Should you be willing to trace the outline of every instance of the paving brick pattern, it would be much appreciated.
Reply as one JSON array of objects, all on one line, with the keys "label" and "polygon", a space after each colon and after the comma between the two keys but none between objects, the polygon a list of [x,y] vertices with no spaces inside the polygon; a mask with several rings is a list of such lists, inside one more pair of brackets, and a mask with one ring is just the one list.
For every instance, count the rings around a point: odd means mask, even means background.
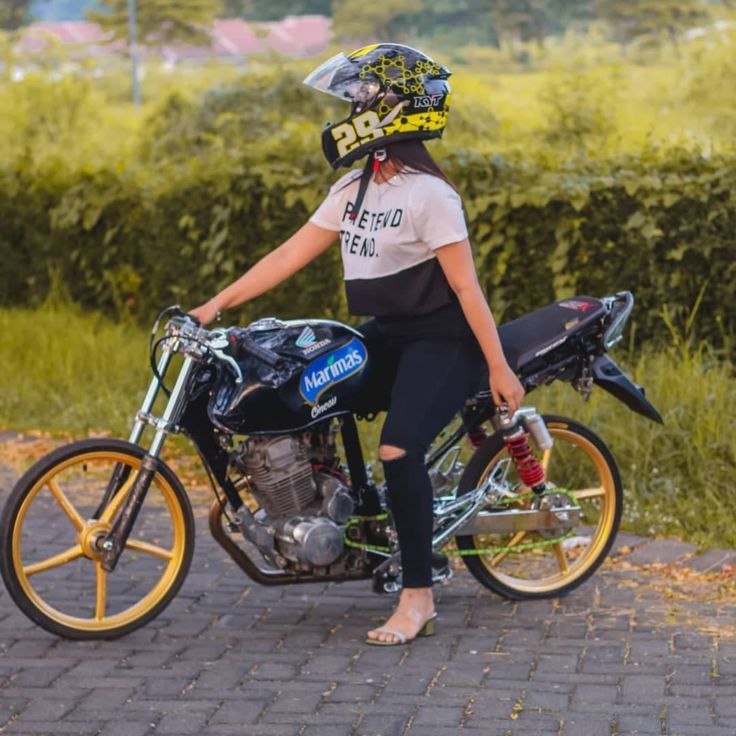
[{"label": "paving brick pattern", "polygon": [[[734,736],[736,732],[736,643],[725,634],[736,622],[734,600],[716,598],[714,603],[671,601],[641,580],[657,575],[634,566],[607,565],[588,583],[562,600],[509,603],[487,592],[462,571],[438,591],[438,634],[405,647],[375,648],[364,645],[364,631],[380,622],[391,607],[391,598],[373,595],[367,582],[268,588],[251,584],[207,535],[205,508],[197,508],[197,549],[189,578],[173,604],[149,626],[114,642],[63,641],[36,627],[17,611],[4,590],[0,590],[0,733],[5,734],[74,734],[113,736],[197,734],[261,736],[448,736],[455,734],[589,736],[626,735]],[[626,535],[623,550],[641,563],[688,560],[693,548]],[[5,500],[13,475],[0,472],[0,504]],[[721,564],[728,553],[709,556],[701,567]]]}]

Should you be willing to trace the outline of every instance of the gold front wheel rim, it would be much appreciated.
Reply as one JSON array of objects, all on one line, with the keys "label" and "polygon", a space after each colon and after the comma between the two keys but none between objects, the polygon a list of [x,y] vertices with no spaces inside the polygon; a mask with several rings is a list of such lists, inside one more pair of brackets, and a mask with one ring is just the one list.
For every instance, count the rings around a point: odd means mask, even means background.
[{"label": "gold front wheel rim", "polygon": [[[144,617],[159,605],[178,578],[187,556],[187,521],[184,509],[173,487],[159,472],[154,478],[144,508],[153,494],[170,519],[170,542],[159,546],[136,538],[137,521],[121,559],[128,554],[143,555],[160,561],[164,568],[154,585],[136,602],[116,612],[111,611],[110,583],[115,580],[116,571],[108,573],[103,570],[98,545],[113,520],[103,512],[99,520],[90,521],[80,513],[59,479],[63,474],[78,465],[85,474],[89,465],[96,463],[110,464],[110,473],[117,462],[131,469],[129,477],[111,503],[117,513],[122,505],[120,499],[130,488],[142,461],[134,455],[114,450],[92,450],[73,456],[54,465],[26,493],[19,507],[12,526],[12,564],[17,581],[25,596],[39,612],[55,623],[70,629],[86,632],[105,632],[123,628]],[[76,542],[64,546],[60,551],[41,560],[24,564],[23,549],[24,526],[34,503],[43,489],[48,489],[59,511],[60,522],[74,530]],[[44,574],[81,560],[89,577],[90,589],[94,593],[89,617],[71,614],[46,599],[33,580],[42,580]],[[102,484],[97,501],[101,500],[104,488]]]},{"label": "gold front wheel rim", "polygon": [[[584,488],[565,489],[581,503],[594,499],[600,506],[600,514],[590,536],[591,542],[577,558],[570,559],[562,542],[544,549],[543,554],[549,554],[556,561],[557,573],[537,579],[520,578],[503,572],[499,566],[510,553],[501,552],[493,556],[479,554],[478,558],[489,573],[504,586],[525,594],[539,594],[550,593],[565,587],[586,574],[598,561],[614,529],[618,503],[616,489],[616,482],[606,457],[594,443],[586,437],[570,429],[566,423],[551,421],[546,424],[555,442],[565,442],[581,450],[592,463],[597,475],[597,484],[585,484]],[[551,452],[542,454],[541,460],[545,470],[549,470],[549,481],[561,488],[566,488],[563,478],[555,479],[555,453],[553,448]],[[506,542],[506,546],[522,545],[531,540],[533,533],[519,532]],[[479,482],[483,481],[507,453],[504,448],[488,464]],[[487,535],[476,535],[472,537],[474,547],[481,548],[494,545]],[[523,561],[529,552],[517,553]]]}]

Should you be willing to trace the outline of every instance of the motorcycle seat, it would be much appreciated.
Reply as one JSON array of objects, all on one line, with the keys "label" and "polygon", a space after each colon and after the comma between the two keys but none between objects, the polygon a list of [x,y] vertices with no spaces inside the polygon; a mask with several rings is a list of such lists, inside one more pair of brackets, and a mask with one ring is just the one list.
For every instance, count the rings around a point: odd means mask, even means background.
[{"label": "motorcycle seat", "polygon": [[597,298],[585,296],[576,296],[545,306],[499,326],[499,334],[505,355],[511,369],[518,372],[526,365],[562,344],[572,335],[584,329],[603,316],[607,312],[603,302]]}]

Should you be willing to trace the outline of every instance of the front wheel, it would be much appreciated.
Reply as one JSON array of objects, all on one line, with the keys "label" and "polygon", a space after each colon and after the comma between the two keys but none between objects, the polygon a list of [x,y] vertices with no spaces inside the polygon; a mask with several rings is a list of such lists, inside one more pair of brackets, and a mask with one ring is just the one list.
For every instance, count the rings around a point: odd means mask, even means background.
[{"label": "front wheel", "polygon": [[[581,525],[558,541],[547,532],[524,532],[457,536],[456,542],[467,568],[481,584],[506,598],[517,600],[547,598],[566,594],[589,578],[605,559],[614,541],[620,523],[623,501],[622,487],[615,460],[601,439],[584,426],[564,417],[544,416],[544,420],[554,440],[553,448],[542,453],[540,460],[544,468],[549,492],[553,494],[557,490],[561,499],[574,502],[581,507]],[[459,483],[458,496],[479,487],[490,477],[504,489],[508,509],[529,508],[531,494],[519,479],[500,435],[496,434],[489,438],[474,454]],[[483,554],[474,554],[483,549],[490,551]]]},{"label": "front wheel", "polygon": [[[71,443],[45,456],[29,469],[16,484],[0,517],[0,571],[14,603],[34,622],[54,634],[72,639],[110,639],[132,632],[157,616],[170,603],[186,577],[192,558],[194,542],[194,523],[191,505],[177,476],[161,461],[114,573],[103,570],[100,545],[121,509],[146,453],[143,448],[120,440],[92,439]],[[104,510],[94,518],[113,473],[119,480],[119,486]]]}]

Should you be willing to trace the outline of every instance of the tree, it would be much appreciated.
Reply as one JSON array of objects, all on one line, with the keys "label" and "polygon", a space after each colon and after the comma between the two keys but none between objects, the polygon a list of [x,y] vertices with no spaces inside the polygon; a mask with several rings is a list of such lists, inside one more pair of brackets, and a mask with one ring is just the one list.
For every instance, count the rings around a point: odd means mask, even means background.
[{"label": "tree", "polygon": [[362,0],[333,0],[332,6],[333,18],[333,29],[338,37],[357,41],[398,40],[411,22],[411,16],[421,12],[423,8],[422,0],[393,0],[389,8],[384,4]]},{"label": "tree", "polygon": [[11,31],[17,30],[27,21],[29,8],[29,0],[5,0],[0,6],[0,28]]},{"label": "tree", "polygon": [[548,0],[547,9],[548,20],[553,23],[553,27],[549,30],[560,33],[565,31],[568,27],[576,25],[585,25],[595,19],[595,0]]},{"label": "tree", "polygon": [[331,0],[224,0],[223,13],[225,17],[241,17],[249,20],[264,21],[279,20],[288,15],[318,15],[331,16]]},{"label": "tree", "polygon": [[[222,10],[221,0],[136,0],[138,37],[141,43],[149,45],[158,45],[178,41],[193,44],[208,44],[210,39],[207,29],[212,27],[214,20]],[[113,33],[115,38],[127,39],[128,35],[128,0],[102,0],[103,11],[88,13],[88,18]]]},{"label": "tree", "polygon": [[491,14],[497,37],[510,37],[524,41],[534,40],[541,44],[546,36],[563,33],[568,26],[576,22],[586,22],[592,19],[593,0],[492,0]]},{"label": "tree", "polygon": [[542,43],[545,33],[545,28],[547,24],[547,0],[496,0],[492,12],[493,23],[499,38],[511,36],[515,39],[524,41],[533,40]]},{"label": "tree", "polygon": [[597,0],[596,9],[600,18],[607,21],[611,25],[616,39],[622,42],[628,42],[643,36],[653,36],[666,32],[674,42],[680,33],[708,20],[708,9],[702,0]]}]

